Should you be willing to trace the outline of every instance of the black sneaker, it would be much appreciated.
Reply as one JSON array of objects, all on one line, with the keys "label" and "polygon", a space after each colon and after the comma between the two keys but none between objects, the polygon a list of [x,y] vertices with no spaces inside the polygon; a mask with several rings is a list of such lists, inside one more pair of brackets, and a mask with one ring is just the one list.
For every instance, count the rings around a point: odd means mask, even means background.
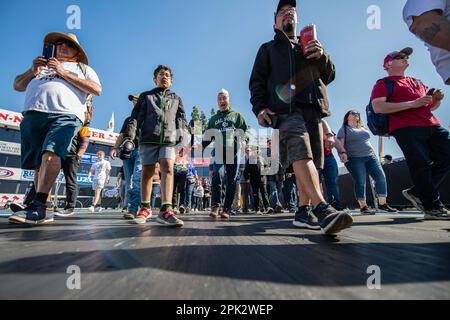
[{"label": "black sneaker", "polygon": [[50,219],[46,219],[46,209],[47,209],[45,204],[35,201],[24,210],[18,212],[14,214],[9,217],[9,222],[16,224],[25,224],[34,225],[41,224],[53,221],[53,218]]},{"label": "black sneaker", "polygon": [[321,226],[317,223],[312,215],[312,208],[309,206],[301,206],[295,214],[295,218],[294,219],[293,224],[295,227],[313,230],[320,230]]},{"label": "black sneaker", "polygon": [[182,206],[179,207],[179,212],[180,214],[184,214],[186,211],[184,207]]},{"label": "black sneaker", "polygon": [[383,211],[389,213],[398,213],[398,210],[395,209],[391,207],[386,203],[387,204],[382,205],[378,205],[378,209],[379,211]]},{"label": "black sneaker", "polygon": [[435,209],[427,210],[425,212],[424,220],[450,220],[450,212],[444,207],[443,207]]},{"label": "black sneaker", "polygon": [[370,209],[368,206],[365,206],[361,208],[360,211],[361,215],[375,215],[375,212],[371,210]]},{"label": "black sneaker", "polygon": [[273,214],[275,212],[273,208],[269,207],[265,212],[265,214]]},{"label": "black sneaker", "polygon": [[26,209],[26,206],[22,204],[13,202],[13,203],[10,204],[10,208],[12,212],[16,213],[17,212],[22,211]]},{"label": "black sneaker", "polygon": [[283,213],[283,210],[282,206],[278,205],[275,207],[275,213],[279,214]]},{"label": "black sneaker", "polygon": [[67,217],[71,216],[75,214],[75,209],[73,208],[68,208],[60,211],[56,211],[55,214],[55,216],[60,217]]},{"label": "black sneaker", "polygon": [[338,212],[330,205],[324,203],[320,203],[313,211],[313,214],[317,217],[323,234],[329,235],[336,234],[345,229],[350,227],[353,223],[353,219],[348,213],[344,212]]},{"label": "black sneaker", "polygon": [[402,191],[403,196],[409,201],[410,201],[417,210],[421,212],[425,212],[425,209],[420,199],[417,195],[412,192],[412,189],[407,189]]},{"label": "black sneaker", "polygon": [[123,218],[126,220],[134,220],[136,216],[136,213],[129,211],[128,211],[124,213]]}]

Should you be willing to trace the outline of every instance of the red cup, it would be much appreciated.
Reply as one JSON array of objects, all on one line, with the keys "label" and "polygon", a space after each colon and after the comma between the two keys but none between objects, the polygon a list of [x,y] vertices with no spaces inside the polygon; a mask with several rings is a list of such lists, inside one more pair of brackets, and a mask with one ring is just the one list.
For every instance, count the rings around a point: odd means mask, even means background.
[{"label": "red cup", "polygon": [[317,32],[316,25],[312,24],[310,24],[302,29],[300,34],[300,38],[301,44],[303,51],[304,55],[306,55],[306,48],[309,42],[313,40],[317,40]]}]

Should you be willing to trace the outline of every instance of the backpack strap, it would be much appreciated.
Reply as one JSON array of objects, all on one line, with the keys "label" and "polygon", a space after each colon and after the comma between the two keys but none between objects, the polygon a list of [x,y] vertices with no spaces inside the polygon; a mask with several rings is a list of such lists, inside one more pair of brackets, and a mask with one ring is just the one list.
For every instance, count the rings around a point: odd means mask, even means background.
[{"label": "backpack strap", "polygon": [[382,80],[386,86],[388,92],[388,96],[387,97],[386,102],[389,102],[393,94],[395,82],[395,81],[387,79],[389,78],[384,78],[380,80]]},{"label": "backpack strap", "polygon": [[83,63],[79,62],[78,65],[82,72],[86,80],[87,70],[87,66]]}]

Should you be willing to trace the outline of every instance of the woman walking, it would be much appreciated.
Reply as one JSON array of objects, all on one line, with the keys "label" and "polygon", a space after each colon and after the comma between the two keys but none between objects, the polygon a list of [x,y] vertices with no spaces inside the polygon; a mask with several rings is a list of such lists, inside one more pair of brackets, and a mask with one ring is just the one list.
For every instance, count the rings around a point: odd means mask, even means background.
[{"label": "woman walking", "polygon": [[337,136],[344,147],[344,151],[338,153],[340,158],[352,176],[354,183],[355,196],[360,206],[360,210],[362,214],[375,214],[369,210],[366,200],[366,187],[367,173],[375,182],[375,187],[378,198],[378,207],[380,211],[394,213],[398,211],[389,206],[386,201],[387,195],[387,187],[386,178],[380,163],[370,142],[370,132],[363,126],[359,112],[352,110],[345,115],[342,127]]}]

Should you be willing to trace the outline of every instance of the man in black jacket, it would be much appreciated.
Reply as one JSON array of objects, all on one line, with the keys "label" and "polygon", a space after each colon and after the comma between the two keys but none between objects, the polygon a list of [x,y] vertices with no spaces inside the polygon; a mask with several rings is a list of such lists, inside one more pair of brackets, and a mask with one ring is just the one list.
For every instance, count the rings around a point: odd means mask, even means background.
[{"label": "man in black jacket", "polygon": [[[296,36],[296,28],[298,23],[295,0],[281,0],[276,10],[274,30],[276,34],[274,40],[262,45],[257,55],[250,81],[251,100],[253,111],[257,117],[259,124],[265,127],[269,126],[279,130],[280,143],[279,147],[281,164],[285,167],[293,166],[299,187],[303,190],[303,194],[308,196],[300,200],[300,207],[295,216],[294,225],[299,227],[313,229],[321,229],[324,234],[334,234],[346,228],[350,227],[353,222],[351,216],[345,213],[340,213],[326,203],[321,192],[317,169],[323,167],[323,143],[321,123],[322,118],[330,115],[326,87],[335,77],[335,67],[328,54],[324,50],[319,41],[313,40],[308,43],[306,48],[302,48]],[[318,223],[314,222],[313,215],[318,219]],[[309,201],[314,207],[310,208]]]}]

